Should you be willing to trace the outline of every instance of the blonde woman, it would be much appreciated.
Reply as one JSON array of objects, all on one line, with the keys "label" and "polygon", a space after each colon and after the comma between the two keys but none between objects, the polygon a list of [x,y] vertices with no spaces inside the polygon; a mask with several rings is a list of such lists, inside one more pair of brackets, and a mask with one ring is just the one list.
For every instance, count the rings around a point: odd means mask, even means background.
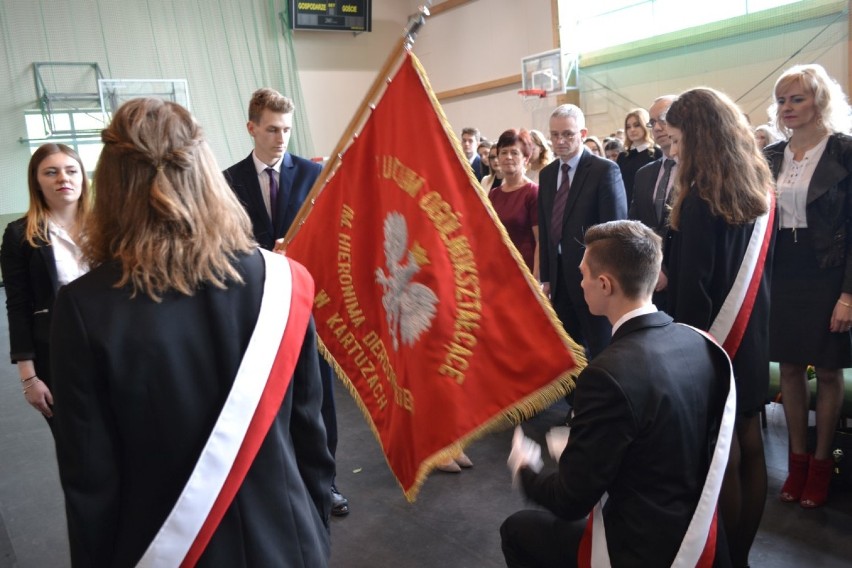
[{"label": "blonde woman", "polygon": [[545,137],[539,130],[531,130],[527,132],[532,145],[531,155],[529,157],[529,164],[526,173],[526,177],[534,183],[538,184],[539,173],[541,169],[551,163],[554,158],[554,154]]},{"label": "blonde woman", "polygon": [[654,142],[652,132],[648,126],[649,118],[647,110],[640,108],[629,111],[624,122],[626,140],[623,152],[619,154],[616,161],[622,174],[628,206],[632,203],[633,188],[636,172],[642,167],[654,161],[662,156],[662,151]]},{"label": "blonde woman", "polygon": [[[779,496],[783,502],[798,502],[805,508],[819,507],[827,501],[833,465],[831,445],[844,395],[843,369],[852,366],[852,262],[850,229],[852,221],[852,138],[848,134],[850,127],[850,107],[840,86],[818,65],[801,65],[785,71],[774,85],[775,102],[770,110],[778,128],[790,139],[768,146],[764,151],[776,180],[778,199],[778,232],[774,259],[770,325],[770,358],[780,363],[781,389],[789,436],[789,474]],[[805,368],[815,365],[818,383],[816,407],[816,446],[810,455],[805,444],[810,406]]]}]

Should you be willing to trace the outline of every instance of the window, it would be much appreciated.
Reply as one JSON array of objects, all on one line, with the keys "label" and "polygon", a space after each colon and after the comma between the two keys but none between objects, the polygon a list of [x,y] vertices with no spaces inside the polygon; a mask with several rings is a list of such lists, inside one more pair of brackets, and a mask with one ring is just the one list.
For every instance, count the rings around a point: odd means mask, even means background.
[{"label": "window", "polygon": [[[60,110],[54,109],[49,118],[45,117],[42,111],[36,110],[26,111],[24,115],[27,133],[27,142],[33,154],[40,145],[48,142],[64,144],[74,149],[80,156],[88,174],[91,175],[95,168],[103,145],[99,133],[105,127],[104,116],[100,111]],[[51,126],[57,129],[57,133],[48,132]]]},{"label": "window", "polygon": [[698,10],[694,3],[681,0],[607,0],[579,3],[572,0],[559,0],[558,5],[560,19],[562,47],[577,53],[589,52],[732,18],[786,5],[803,2],[805,0],[719,0]]}]

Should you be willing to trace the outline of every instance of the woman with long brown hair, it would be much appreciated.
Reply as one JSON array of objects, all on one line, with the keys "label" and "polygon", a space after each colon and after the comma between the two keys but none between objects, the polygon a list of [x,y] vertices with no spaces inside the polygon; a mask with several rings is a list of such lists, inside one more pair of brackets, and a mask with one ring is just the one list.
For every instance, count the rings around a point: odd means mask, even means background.
[{"label": "woman with long brown hair", "polygon": [[749,552],[762,517],[767,487],[767,474],[758,414],[764,405],[769,380],[768,357],[769,271],[762,270],[771,262],[772,232],[770,210],[773,188],[770,171],[754,140],[752,131],[740,109],[726,95],[708,88],[698,88],[681,93],[666,113],[667,131],[672,143],[670,154],[678,160],[674,199],[670,217],[672,233],[668,267],[669,308],[675,320],[710,332],[731,355],[737,388],[736,422],[729,461],[721,491],[719,508],[734,566],[747,566]]},{"label": "woman with long brown hair", "polygon": [[84,249],[94,268],[59,292],[51,338],[59,470],[65,496],[72,564],[83,566],[177,565],[219,566],[326,566],[329,552],[328,524],[333,466],[320,413],[322,394],[311,310],[314,285],[304,268],[284,257],[257,248],[247,214],[227,184],[196,122],[184,107],[157,99],[134,99],[121,106],[102,136],[104,147],[95,175],[98,197],[86,231]]},{"label": "woman with long brown hair", "polygon": [[[798,502],[805,508],[819,507],[826,502],[833,468],[831,446],[843,399],[843,369],[852,366],[852,262],[850,229],[852,222],[852,139],[848,134],[850,125],[850,107],[840,86],[818,65],[802,65],[785,71],[774,85],[775,105],[770,109],[778,126],[790,139],[769,146],[764,150],[777,181],[779,230],[773,268],[772,308],[770,322],[770,359],[780,362],[781,390],[789,437],[789,475],[779,494],[783,502]],[[812,454],[808,453],[806,443],[809,409],[809,394],[806,371],[808,365],[815,365],[818,384],[816,406],[816,444]]]},{"label": "woman with long brown hair", "polygon": [[[79,155],[67,145],[50,143],[40,146],[30,159],[28,170],[29,208],[24,217],[9,224],[5,231],[0,249],[0,264],[7,296],[7,308],[12,362],[17,365],[26,401],[48,419],[52,417],[52,381],[49,363],[49,334],[55,296],[59,288],[83,274],[88,268],[79,248],[82,227],[90,207],[90,193],[86,173]],[[53,420],[47,421],[53,429]]]}]

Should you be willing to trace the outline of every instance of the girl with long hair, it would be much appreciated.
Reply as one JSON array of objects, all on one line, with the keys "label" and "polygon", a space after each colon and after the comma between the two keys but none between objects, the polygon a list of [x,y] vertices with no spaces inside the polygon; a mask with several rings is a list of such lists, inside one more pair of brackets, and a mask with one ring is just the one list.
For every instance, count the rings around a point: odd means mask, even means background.
[{"label": "girl with long hair", "polygon": [[[697,88],[681,93],[666,113],[667,131],[672,143],[670,155],[678,159],[674,198],[670,216],[671,242],[669,259],[669,308],[675,320],[721,336],[719,322],[727,319],[722,306],[734,306],[741,338],[737,343],[733,330],[718,338],[731,355],[737,388],[737,414],[730,456],[720,496],[719,508],[734,566],[747,566],[749,552],[762,517],[767,487],[767,474],[758,414],[764,405],[769,382],[768,353],[769,271],[762,268],[771,264],[771,239],[773,234],[768,215],[773,185],[769,169],[755,142],[751,129],[740,109],[724,94],[708,88]],[[731,301],[741,290],[739,277],[743,274],[754,287],[754,298],[744,300],[741,305]],[[765,244],[765,261],[758,255],[752,265],[748,259]]]},{"label": "girl with long hair", "polygon": [[30,159],[28,170],[29,208],[24,217],[9,224],[5,231],[0,249],[0,264],[7,296],[7,308],[12,362],[16,363],[26,401],[47,418],[51,418],[53,401],[51,389],[52,380],[49,362],[49,334],[55,296],[59,288],[83,274],[88,268],[80,249],[81,231],[90,207],[91,198],[87,176],[79,155],[67,145],[48,143],[39,147]]},{"label": "girl with long hair", "polygon": [[225,179],[191,113],[174,103],[151,98],[131,100],[121,106],[102,135],[104,146],[95,176],[98,197],[86,230],[84,249],[94,268],[61,290],[57,298],[51,347],[56,379],[57,460],[65,499],[72,564],[92,566],[179,565],[187,562],[202,566],[326,566],[329,554],[330,487],[334,469],[320,413],[322,394],[311,310],[314,286],[305,268],[279,255],[260,250],[252,237],[251,221]]}]

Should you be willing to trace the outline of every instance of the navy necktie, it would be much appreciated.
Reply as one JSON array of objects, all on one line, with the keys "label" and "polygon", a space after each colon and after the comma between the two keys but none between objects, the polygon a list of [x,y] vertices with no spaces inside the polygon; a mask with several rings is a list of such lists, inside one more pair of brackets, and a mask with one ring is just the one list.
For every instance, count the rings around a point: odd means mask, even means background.
[{"label": "navy necktie", "polygon": [[570,186],[570,178],[569,174],[570,166],[566,163],[561,164],[562,180],[555,196],[551,218],[550,235],[551,244],[557,245],[561,242],[564,217]]},{"label": "navy necktie", "polygon": [[265,170],[269,177],[269,188],[271,219],[274,226],[277,214],[277,205],[279,189],[275,176],[274,168],[268,167]]}]

